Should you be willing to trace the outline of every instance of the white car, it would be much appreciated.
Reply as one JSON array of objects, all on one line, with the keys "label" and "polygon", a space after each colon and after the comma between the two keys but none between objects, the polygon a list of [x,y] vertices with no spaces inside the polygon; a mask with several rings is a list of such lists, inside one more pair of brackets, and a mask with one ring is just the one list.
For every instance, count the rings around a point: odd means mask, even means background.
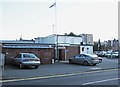
[{"label": "white car", "polygon": [[107,52],[106,51],[102,51],[98,53],[99,58],[100,57],[104,57]]},{"label": "white car", "polygon": [[112,54],[113,59],[114,58],[118,58],[119,54],[118,55],[118,51],[114,52]]},{"label": "white car", "polygon": [[35,66],[35,68],[38,68],[41,62],[40,63],[40,59],[33,54],[31,53],[20,53],[14,58],[13,58],[12,62],[14,63],[12,64],[19,65],[19,68],[23,68],[23,66]]},{"label": "white car", "polygon": [[112,55],[112,53],[111,52],[107,52],[105,55],[105,57],[109,57],[109,59]]}]

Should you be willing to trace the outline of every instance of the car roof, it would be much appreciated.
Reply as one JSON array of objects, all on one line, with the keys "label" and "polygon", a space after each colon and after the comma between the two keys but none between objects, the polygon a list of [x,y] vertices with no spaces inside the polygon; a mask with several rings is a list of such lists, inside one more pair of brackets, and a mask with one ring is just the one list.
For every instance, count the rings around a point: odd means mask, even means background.
[{"label": "car roof", "polygon": [[82,55],[94,55],[96,54],[92,54],[82,53]]},{"label": "car roof", "polygon": [[85,55],[95,57],[98,55],[94,54],[90,54],[84,53],[86,54],[82,54]]},{"label": "car roof", "polygon": [[18,53],[21,54],[34,54],[32,53]]}]

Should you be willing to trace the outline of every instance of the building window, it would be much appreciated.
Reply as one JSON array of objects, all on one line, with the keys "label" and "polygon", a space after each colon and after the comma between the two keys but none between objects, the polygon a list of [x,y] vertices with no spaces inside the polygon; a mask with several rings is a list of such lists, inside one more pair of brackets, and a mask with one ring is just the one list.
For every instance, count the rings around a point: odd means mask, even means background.
[{"label": "building window", "polygon": [[89,50],[89,48],[86,49]]},{"label": "building window", "polygon": [[84,47],[82,47],[82,51],[84,51]]}]

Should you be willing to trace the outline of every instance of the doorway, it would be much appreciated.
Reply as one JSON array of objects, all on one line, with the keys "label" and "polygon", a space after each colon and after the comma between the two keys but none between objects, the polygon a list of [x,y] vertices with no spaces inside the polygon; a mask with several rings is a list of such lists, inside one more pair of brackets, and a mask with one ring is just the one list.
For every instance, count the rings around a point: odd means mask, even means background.
[{"label": "doorway", "polygon": [[65,49],[59,49],[59,60],[61,61],[65,61]]}]

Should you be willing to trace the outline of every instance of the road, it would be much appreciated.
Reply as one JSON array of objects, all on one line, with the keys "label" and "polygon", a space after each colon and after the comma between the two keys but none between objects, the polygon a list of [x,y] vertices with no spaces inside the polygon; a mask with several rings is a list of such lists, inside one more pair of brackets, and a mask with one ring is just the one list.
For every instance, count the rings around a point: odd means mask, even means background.
[{"label": "road", "polygon": [[117,64],[118,60],[116,59],[111,59],[103,58],[103,62],[95,66],[85,66],[77,64],[70,64],[66,62],[56,63],[52,64],[40,65],[38,69],[30,68],[19,69],[17,66],[11,65],[12,66],[8,65],[5,68],[5,69],[2,74],[3,74],[4,78],[4,79],[19,78],[27,78],[31,77],[51,75],[62,74],[70,73],[83,72],[94,70],[107,69],[114,68],[118,68],[118,62]]},{"label": "road", "polygon": [[12,81],[12,80],[8,82],[7,81],[2,83],[4,84],[2,85],[118,85],[118,70],[114,69],[110,70],[108,70],[94,71],[83,73],[78,73],[66,74],[57,76],[55,75],[52,77],[43,78],[39,78],[27,79],[27,78],[23,80],[16,80]]}]

